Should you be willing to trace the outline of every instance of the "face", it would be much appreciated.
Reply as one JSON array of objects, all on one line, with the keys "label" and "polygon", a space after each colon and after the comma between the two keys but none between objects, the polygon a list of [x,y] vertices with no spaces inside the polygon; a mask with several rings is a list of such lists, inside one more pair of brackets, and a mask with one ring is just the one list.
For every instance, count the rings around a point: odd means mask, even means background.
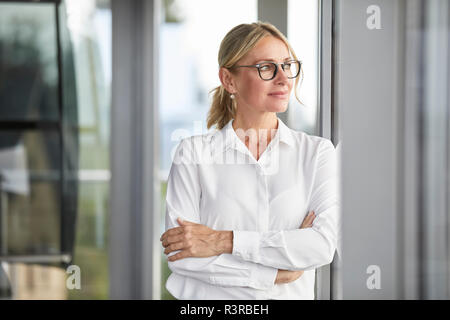
[{"label": "face", "polygon": [[[287,108],[290,95],[295,79],[288,79],[286,74],[278,64],[278,71],[275,77],[271,80],[265,81],[260,78],[257,68],[247,67],[235,68],[232,72],[226,71],[229,75],[227,91],[235,94],[238,109],[247,108],[252,111],[269,112],[284,112]],[[272,36],[266,36],[259,41],[254,48],[245,55],[236,65],[254,65],[264,61],[269,61],[277,63],[281,63],[291,59],[288,49],[284,42],[279,39]]]}]

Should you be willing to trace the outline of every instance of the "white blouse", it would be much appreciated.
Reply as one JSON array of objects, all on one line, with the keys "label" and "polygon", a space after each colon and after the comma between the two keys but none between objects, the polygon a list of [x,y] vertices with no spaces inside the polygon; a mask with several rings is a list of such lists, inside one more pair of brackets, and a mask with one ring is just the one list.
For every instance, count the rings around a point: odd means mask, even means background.
[{"label": "white blouse", "polygon": [[[339,225],[339,205],[336,149],[330,140],[290,129],[278,117],[278,131],[257,161],[233,129],[231,120],[220,130],[183,139],[176,149],[168,180],[166,202],[166,230],[178,226],[177,218],[206,225],[216,230],[233,230],[233,253],[205,258],[187,258],[167,263],[172,272],[166,284],[168,290],[176,299],[314,299],[315,269],[332,262],[337,245]],[[304,270],[303,275],[295,281],[287,284],[274,284],[278,269],[291,270]],[[304,218],[312,210],[317,215],[311,228],[299,229]]]}]

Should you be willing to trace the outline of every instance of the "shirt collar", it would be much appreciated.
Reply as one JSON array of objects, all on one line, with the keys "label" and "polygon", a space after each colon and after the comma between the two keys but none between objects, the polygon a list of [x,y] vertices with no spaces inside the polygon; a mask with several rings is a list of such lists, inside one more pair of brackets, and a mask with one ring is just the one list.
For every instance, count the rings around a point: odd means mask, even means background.
[{"label": "shirt collar", "polygon": [[[234,119],[231,119],[222,129],[217,131],[213,136],[213,147],[214,153],[224,152],[231,147],[235,148],[240,145],[238,142],[239,138],[234,130],[232,126]],[[276,134],[273,139],[275,143],[278,138],[282,142],[292,147],[295,145],[295,139],[293,136],[292,130],[284,124],[284,123],[281,119],[277,117],[278,121],[278,129]]]}]

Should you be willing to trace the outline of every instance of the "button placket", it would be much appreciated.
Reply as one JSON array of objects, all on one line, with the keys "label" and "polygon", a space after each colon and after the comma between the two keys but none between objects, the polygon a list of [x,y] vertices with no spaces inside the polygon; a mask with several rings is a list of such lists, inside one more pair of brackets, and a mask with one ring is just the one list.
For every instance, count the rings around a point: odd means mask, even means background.
[{"label": "button placket", "polygon": [[256,180],[257,199],[257,203],[256,222],[257,226],[256,227],[259,233],[262,231],[262,227],[261,223],[263,211],[264,210],[263,199],[264,195],[262,173],[260,166],[257,162],[255,165],[254,163]]},{"label": "button placket", "polygon": [[262,165],[258,162],[255,166],[256,170],[257,183],[258,187],[258,229],[261,233],[261,231],[268,231],[269,229],[268,225],[269,221],[269,200],[267,175],[266,175]]},{"label": "button placket", "polygon": [[269,212],[270,214],[269,205],[269,197],[268,180],[268,176],[266,175],[264,175],[264,203],[265,207],[263,219],[261,219],[263,224],[262,229],[265,232],[269,230]]}]

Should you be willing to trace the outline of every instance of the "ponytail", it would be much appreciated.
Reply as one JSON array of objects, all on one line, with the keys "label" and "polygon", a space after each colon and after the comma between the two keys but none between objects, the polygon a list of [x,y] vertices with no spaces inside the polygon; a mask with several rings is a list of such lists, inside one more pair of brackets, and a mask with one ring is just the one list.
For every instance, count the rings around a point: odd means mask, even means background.
[{"label": "ponytail", "polygon": [[212,103],[207,117],[207,129],[215,125],[218,130],[222,129],[231,119],[235,117],[236,113],[236,104],[235,100],[230,98],[230,94],[226,91],[222,85],[220,85],[211,91],[213,95]]}]

